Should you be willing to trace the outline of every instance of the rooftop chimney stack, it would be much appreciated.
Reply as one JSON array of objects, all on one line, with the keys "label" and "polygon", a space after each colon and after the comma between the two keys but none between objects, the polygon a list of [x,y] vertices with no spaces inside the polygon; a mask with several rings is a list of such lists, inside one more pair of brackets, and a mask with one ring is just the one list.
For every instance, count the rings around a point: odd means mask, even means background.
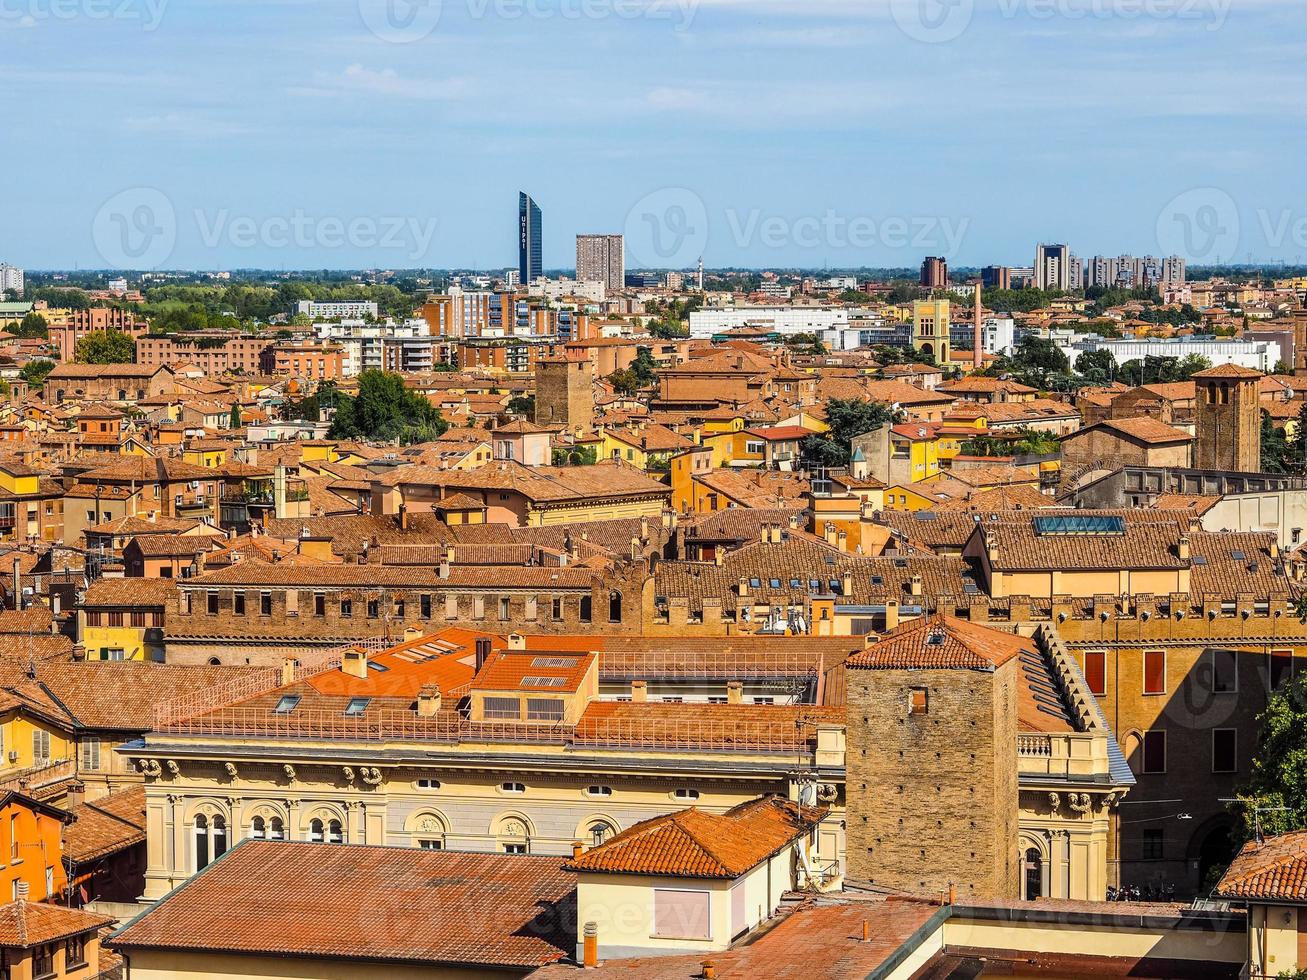
[{"label": "rooftop chimney stack", "polygon": [[479,674],[491,652],[491,640],[487,637],[476,638],[475,645],[475,670]]},{"label": "rooftop chimney stack", "polygon": [[345,652],[342,661],[342,672],[349,676],[361,679],[366,679],[368,671],[368,655],[366,650],[358,647],[352,647]]},{"label": "rooftop chimney stack", "polygon": [[442,702],[442,695],[438,686],[433,684],[425,685],[420,689],[417,701],[417,713],[419,717],[431,718],[437,715],[440,710]]}]

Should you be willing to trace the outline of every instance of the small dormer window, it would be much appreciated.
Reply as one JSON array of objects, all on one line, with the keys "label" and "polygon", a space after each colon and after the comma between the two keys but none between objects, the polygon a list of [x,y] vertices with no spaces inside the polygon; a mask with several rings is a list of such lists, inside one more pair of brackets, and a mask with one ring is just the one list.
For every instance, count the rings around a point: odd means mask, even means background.
[{"label": "small dormer window", "polygon": [[677,788],[672,795],[674,799],[681,802],[693,802],[699,800],[700,794],[698,790],[690,788]]},{"label": "small dormer window", "polygon": [[277,714],[288,714],[295,710],[301,700],[301,696],[297,694],[292,694],[288,695],[283,695],[280,699],[275,710]]}]

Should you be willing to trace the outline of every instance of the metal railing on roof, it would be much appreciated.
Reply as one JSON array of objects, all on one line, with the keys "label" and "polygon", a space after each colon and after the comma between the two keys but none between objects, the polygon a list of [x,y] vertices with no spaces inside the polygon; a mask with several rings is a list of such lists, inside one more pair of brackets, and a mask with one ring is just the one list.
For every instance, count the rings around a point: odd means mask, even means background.
[{"label": "metal railing on roof", "polygon": [[792,716],[765,720],[749,719],[733,720],[692,717],[681,719],[605,718],[590,720],[580,725],[472,721],[451,710],[427,717],[399,709],[380,709],[349,717],[339,711],[300,710],[279,713],[269,707],[230,707],[206,714],[174,720],[158,730],[159,734],[229,738],[255,737],[368,742],[407,740],[448,744],[506,743],[555,744],[579,750],[614,749],[660,751],[729,751],[792,754],[811,751],[816,740],[810,726],[799,728]]},{"label": "metal railing on roof", "polygon": [[[157,704],[153,710],[154,728],[158,730],[185,719],[217,710],[227,706],[271,691],[283,685],[283,673],[281,667],[272,667],[246,674],[227,682]],[[296,683],[340,667],[347,651],[360,648],[374,654],[391,648],[397,642],[394,638],[376,637],[320,651],[308,651],[315,659],[313,663],[301,663],[294,669],[291,680]]]}]

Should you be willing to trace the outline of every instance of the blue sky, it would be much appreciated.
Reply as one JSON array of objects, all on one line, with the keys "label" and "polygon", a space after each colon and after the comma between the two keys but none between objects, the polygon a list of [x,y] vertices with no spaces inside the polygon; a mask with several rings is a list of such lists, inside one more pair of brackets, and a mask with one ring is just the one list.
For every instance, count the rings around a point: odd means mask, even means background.
[{"label": "blue sky", "polygon": [[925,254],[947,254],[954,264],[1030,264],[1036,240],[1067,241],[1079,254],[1184,251],[1194,261],[1307,261],[1306,64],[1300,53],[1307,6],[1298,0],[534,0],[446,0],[411,9],[398,0],[0,0],[0,82],[8,112],[0,205],[0,259],[33,268],[151,265],[172,268],[513,267],[517,191],[529,190],[544,210],[546,267],[571,266],[577,232],[628,232],[628,266],[690,265],[701,252],[709,266],[915,266]]}]

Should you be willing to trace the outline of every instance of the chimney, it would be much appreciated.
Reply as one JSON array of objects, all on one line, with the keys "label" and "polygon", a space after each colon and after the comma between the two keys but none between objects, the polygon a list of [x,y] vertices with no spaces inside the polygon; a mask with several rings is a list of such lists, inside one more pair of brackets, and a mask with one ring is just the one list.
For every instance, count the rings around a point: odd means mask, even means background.
[{"label": "chimney", "polygon": [[715,980],[716,976],[716,967],[713,961],[709,960],[702,961],[702,977],[706,980]]},{"label": "chimney", "polygon": [[407,643],[419,639],[423,634],[423,630],[415,625],[410,625],[405,628],[403,636],[403,641]]},{"label": "chimney", "polygon": [[491,652],[491,640],[487,637],[476,638],[475,645],[475,670],[478,674],[482,669]]},{"label": "chimney", "polygon": [[824,536],[827,543],[833,546],[837,544],[837,531],[834,524],[828,521],[824,526]]},{"label": "chimney", "polygon": [[417,713],[419,717],[433,718],[440,711],[442,700],[441,691],[437,685],[429,684],[423,686],[419,692],[417,702]]},{"label": "chimney", "polygon": [[294,683],[295,679],[295,670],[299,666],[299,662],[293,658],[288,657],[283,659],[281,670],[281,678],[280,683],[282,687]]},{"label": "chimney", "polygon": [[598,960],[597,925],[593,922],[586,922],[583,928],[583,968],[597,968]]},{"label": "chimney", "polygon": [[1178,556],[1181,561],[1189,561],[1191,557],[1190,548],[1190,538],[1186,535],[1182,535],[1179,540],[1178,545]]},{"label": "chimney", "polygon": [[572,843],[572,859],[575,860],[579,859],[582,855],[584,851],[584,845],[582,841],[578,840],[574,840]]},{"label": "chimney", "polygon": [[402,531],[407,531],[409,526],[407,508],[405,504],[400,504],[397,516],[399,529]]},{"label": "chimney", "polygon": [[916,596],[922,596],[922,576],[918,574],[911,575],[911,586],[910,584],[911,595]]},{"label": "chimney", "polygon": [[352,647],[345,652],[342,662],[342,672],[347,675],[361,679],[366,679],[368,671],[368,655],[366,650],[358,647]]},{"label": "chimney", "polygon": [[16,882],[16,896],[18,900],[24,902],[28,901],[30,892],[30,886],[28,882],[24,880],[20,880]]},{"label": "chimney", "polygon": [[438,577],[442,579],[449,579],[451,566],[447,559],[442,559],[438,568]]},{"label": "chimney", "polygon": [[633,703],[644,703],[648,700],[646,680],[633,680],[631,683],[631,699]]},{"label": "chimney", "polygon": [[515,632],[508,635],[508,648],[511,650],[526,650],[525,636]]},{"label": "chimney", "polygon": [[[899,605],[897,600],[891,599],[886,602],[885,623],[885,628],[887,632],[896,628],[899,624]],[[872,633],[867,636],[874,639]]]},{"label": "chimney", "polygon": [[848,552],[848,536],[846,531],[841,529],[837,533],[837,545],[840,551]]},{"label": "chimney", "polygon": [[650,540],[650,529],[649,520],[647,515],[642,515],[640,519],[640,538],[642,542],[646,542]]},{"label": "chimney", "polygon": [[21,555],[15,554],[12,567],[13,581],[13,608],[16,610],[22,610],[23,606],[22,601],[22,586],[21,563]]},{"label": "chimney", "polygon": [[847,598],[853,594],[853,578],[851,573],[846,572],[842,577],[842,595]]},{"label": "chimney", "polygon": [[738,588],[738,595],[741,597],[749,597],[749,582],[748,578],[743,577],[739,579]]},{"label": "chimney", "polygon": [[742,704],[742,696],[743,686],[741,681],[730,681],[727,685],[727,699],[729,704]]}]

